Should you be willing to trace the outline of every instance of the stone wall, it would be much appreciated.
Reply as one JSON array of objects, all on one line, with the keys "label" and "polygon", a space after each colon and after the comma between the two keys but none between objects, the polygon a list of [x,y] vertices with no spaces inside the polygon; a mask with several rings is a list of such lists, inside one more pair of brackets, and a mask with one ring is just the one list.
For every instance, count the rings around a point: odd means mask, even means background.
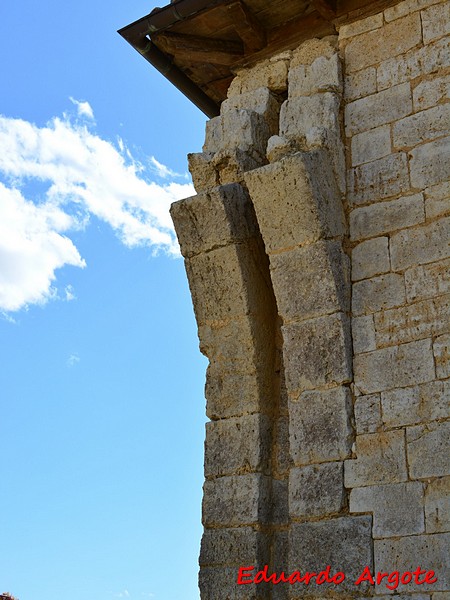
[{"label": "stone wall", "polygon": [[[202,600],[350,597],[400,595],[417,600],[448,600],[450,587],[449,560],[450,425],[449,420],[450,323],[448,307],[450,252],[449,50],[448,45],[449,2],[434,0],[406,0],[380,13],[341,27],[338,36],[311,41],[236,74],[219,116],[208,122],[203,153],[188,156],[197,196],[173,204],[172,213],[186,266],[199,332],[201,350],[209,359],[206,386],[207,412],[203,514],[204,533],[200,557],[200,587]],[[329,565],[347,576],[343,583],[247,583],[266,564],[268,573],[319,572]],[[435,570],[436,582],[396,584],[385,579],[378,585],[354,583],[367,565],[374,572]],[[252,566],[247,575],[246,585],[237,585],[239,568]]]}]

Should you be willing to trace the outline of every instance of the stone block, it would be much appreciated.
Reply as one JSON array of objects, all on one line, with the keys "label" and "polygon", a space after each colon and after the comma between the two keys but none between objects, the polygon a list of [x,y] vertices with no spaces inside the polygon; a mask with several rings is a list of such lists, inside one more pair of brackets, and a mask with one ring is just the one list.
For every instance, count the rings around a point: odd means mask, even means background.
[{"label": "stone block", "polygon": [[450,331],[450,295],[446,295],[405,306],[381,312],[374,316],[375,324],[375,334],[377,347],[380,348],[385,346],[399,344],[442,334]]},{"label": "stone block", "polygon": [[271,523],[278,525],[287,525],[289,521],[288,504],[288,479],[279,480],[272,477],[272,493],[271,516]]},{"label": "stone block", "polygon": [[210,152],[206,153],[192,153],[188,154],[188,163],[193,182],[195,189],[198,193],[216,186],[219,184],[219,180],[218,175],[212,161],[214,154]]},{"label": "stone block", "polygon": [[291,518],[300,518],[321,517],[339,513],[345,505],[346,497],[343,485],[343,465],[339,462],[332,462],[318,465],[314,465],[291,469],[289,475],[289,513]]},{"label": "stone block", "polygon": [[[378,312],[395,306],[399,306],[405,303],[405,289],[403,276],[395,273],[387,273],[387,274],[357,282],[353,284],[352,305],[353,314],[357,315]],[[379,318],[376,315],[375,319]]]},{"label": "stone block", "polygon": [[430,80],[429,79],[421,81],[413,88],[413,101],[415,111],[423,110],[434,107],[441,102],[450,99],[450,75],[440,77],[436,77]]},{"label": "stone block", "polygon": [[448,243],[450,231],[450,218],[444,218],[414,229],[408,229],[398,232],[391,236],[390,243],[391,265],[393,270],[402,270],[414,266],[433,262],[446,258],[450,256],[450,247]]},{"label": "stone block", "polygon": [[445,476],[449,474],[450,466],[449,458],[450,456],[450,421],[444,422],[432,422],[426,425],[420,425],[412,427],[406,429],[407,449],[410,477],[414,479]]},{"label": "stone block", "polygon": [[431,345],[431,340],[424,339],[394,347],[390,347],[363,354],[355,355],[354,362],[355,383],[364,395],[400,387],[404,387],[435,380],[435,373]]},{"label": "stone block", "polygon": [[[414,572],[420,565],[423,571],[433,570],[437,578],[437,582],[431,584],[423,583],[420,587],[420,592],[447,590],[450,584],[450,572],[448,560],[450,548],[450,534],[437,534],[433,535],[408,536],[397,539],[374,540],[375,567],[377,571],[391,573],[396,570],[401,573],[406,571]],[[407,584],[401,584],[395,589],[390,590],[386,587],[387,579],[383,580],[381,584],[376,586],[375,590],[376,594],[390,594],[406,592],[416,592],[418,587],[413,578],[412,582]],[[424,574],[421,574],[420,581],[424,580]]]},{"label": "stone block", "polygon": [[416,301],[441,295],[450,292],[450,259],[446,260],[424,265],[414,266],[405,271],[405,282],[407,298],[408,302]]},{"label": "stone block", "polygon": [[305,97],[301,96],[290,98],[282,104],[280,112],[280,135],[287,138],[302,139],[309,130],[315,127],[323,127],[335,131],[339,131],[339,116],[340,98],[337,94],[329,92],[324,92]]},{"label": "stone block", "polygon": [[264,415],[254,414],[241,417],[225,419],[206,423],[205,460],[205,477],[209,478],[235,474],[244,474],[250,472],[263,472],[268,469],[270,454],[271,430],[269,418]]},{"label": "stone block", "polygon": [[[434,341],[433,346],[433,351],[435,359],[436,367],[436,374],[438,378],[446,378],[450,376],[450,335],[446,334],[439,337]],[[447,316],[448,318],[448,311]],[[448,327],[448,320],[447,325]]]},{"label": "stone block", "polygon": [[250,110],[262,115],[266,122],[272,135],[277,133],[278,129],[280,105],[279,99],[266,87],[260,87],[255,90],[238,95],[233,96],[221,103],[221,114],[223,115],[230,110],[241,109],[245,109]]},{"label": "stone block", "polygon": [[414,535],[424,533],[423,484],[419,482],[400,483],[365,487],[353,489],[350,494],[350,513],[356,513],[373,512],[373,538],[382,538]]},{"label": "stone block", "polygon": [[344,40],[352,37],[357,36],[370,31],[381,28],[383,25],[383,13],[379,13],[369,17],[361,19],[349,24],[341,26],[339,29],[339,39]]},{"label": "stone block", "polygon": [[288,471],[290,466],[289,437],[289,417],[284,416],[277,419],[274,429],[274,445],[273,449],[274,473],[278,476],[285,475]]},{"label": "stone block", "polygon": [[336,237],[343,234],[344,230],[343,208],[330,163],[328,153],[322,149],[306,153],[299,153],[286,157],[280,161],[246,173],[245,178],[254,206],[266,249],[269,254],[275,251],[317,241],[322,238]]},{"label": "stone block", "polygon": [[281,327],[284,343],[284,358],[286,381],[288,391],[300,391],[328,385],[345,383],[350,381],[352,376],[351,361],[351,348],[350,327],[347,316],[341,313],[336,313],[329,316],[319,318],[297,324],[292,324]]},{"label": "stone block", "polygon": [[428,484],[425,494],[425,515],[426,529],[427,533],[436,533],[450,531],[450,475],[433,481]]},{"label": "stone block", "polygon": [[290,99],[296,96],[309,96],[312,94],[324,92],[331,92],[342,93],[343,85],[341,64],[338,54],[336,53],[329,57],[325,56],[320,56],[313,61],[312,64],[299,64],[298,66],[290,68],[288,79],[288,87]]},{"label": "stone block", "polygon": [[254,111],[246,109],[230,108],[221,116],[222,128],[222,146],[221,150],[238,148],[244,150],[250,150],[258,152],[260,155],[264,155],[268,140],[271,134],[267,123],[262,115]]},{"label": "stone block", "polygon": [[353,205],[366,204],[370,202],[376,202],[406,192],[410,189],[406,154],[402,153],[396,153],[359,166],[348,171],[348,200]]},{"label": "stone block", "polygon": [[[371,516],[347,516],[324,521],[305,523],[293,523],[289,535],[290,547],[289,566],[291,571],[301,569],[302,574],[307,571],[317,573],[329,565],[331,574],[341,571],[347,577],[337,588],[331,583],[325,583],[319,586],[315,585],[304,588],[305,584],[295,584],[296,591],[292,598],[304,598],[307,594],[324,598],[324,594],[328,591],[349,593],[355,591],[354,582],[366,566],[371,567],[373,563],[371,529]],[[362,583],[360,592],[368,588]]]},{"label": "stone block", "polygon": [[386,22],[390,22],[431,5],[441,2],[443,0],[403,0],[405,1],[396,4],[388,8],[384,11],[384,15]]},{"label": "stone block", "polygon": [[376,350],[375,331],[373,315],[366,315],[368,316],[354,317],[352,320],[352,328],[353,350],[355,354]]},{"label": "stone block", "polygon": [[295,465],[300,466],[341,460],[350,456],[353,439],[353,432],[351,424],[352,404],[350,389],[343,387],[338,387],[328,390],[303,392],[297,402],[290,402],[290,417],[289,426],[291,455]]},{"label": "stone block", "polygon": [[227,476],[205,481],[203,489],[202,521],[205,527],[231,527],[264,523],[268,521],[270,510],[270,477],[252,472],[251,474]]},{"label": "stone block", "polygon": [[423,142],[429,141],[447,134],[449,134],[450,112],[450,104],[442,104],[432,108],[415,113],[396,122],[393,127],[393,140],[394,148],[398,150],[410,148],[414,147]]},{"label": "stone block", "polygon": [[427,219],[433,219],[437,217],[448,215],[450,212],[450,181],[445,181],[429,187],[425,189],[425,196],[426,200],[425,204],[425,208]]},{"label": "stone block", "polygon": [[412,102],[410,86],[408,83],[402,83],[367,97],[359,99],[347,104],[345,111],[345,124],[348,138],[353,135],[397,120],[409,115],[412,111]]},{"label": "stone block", "polygon": [[220,185],[224,185],[237,182],[243,182],[245,172],[252,170],[259,167],[267,162],[265,156],[252,149],[245,150],[238,148],[226,149],[216,153],[212,160],[212,166],[216,172],[216,176]]},{"label": "stone block", "polygon": [[286,91],[288,86],[287,82],[290,57],[290,53],[284,53],[260,62],[252,68],[242,69],[237,72],[237,75],[232,82],[228,89],[228,99],[232,97],[256,90],[262,87],[267,87],[270,91],[278,94]]},{"label": "stone block", "polygon": [[292,53],[290,64],[291,69],[298,67],[300,65],[312,65],[320,57],[330,58],[336,54],[337,36],[329,37],[321,39],[316,38],[312,38],[305,41],[296,49]]},{"label": "stone block", "polygon": [[412,150],[410,154],[410,169],[411,185],[416,188],[423,189],[450,178],[450,137],[446,137],[420,146]]},{"label": "stone block", "polygon": [[223,133],[222,118],[218,116],[211,119],[206,122],[205,131],[205,142],[203,146],[203,153],[213,153],[217,152],[221,150],[223,146]]},{"label": "stone block", "polygon": [[175,225],[183,256],[190,257],[219,247],[237,243],[256,236],[258,232],[258,227],[248,192],[238,184],[229,184],[229,185],[217,187],[207,192],[173,203],[171,207],[171,215]]},{"label": "stone block", "polygon": [[415,194],[410,196],[404,197],[389,201],[376,203],[369,206],[354,208],[350,214],[350,233],[352,239],[357,240],[378,235],[384,234],[425,222],[424,198],[422,194]]},{"label": "stone block", "polygon": [[365,163],[387,156],[391,153],[391,134],[389,125],[384,125],[379,127],[357,134],[351,138],[351,144],[352,166],[356,166]]},{"label": "stone block", "polygon": [[344,84],[344,97],[347,102],[374,94],[377,90],[376,71],[376,67],[367,67],[369,68],[353,73],[349,74],[345,77]]},{"label": "stone block", "polygon": [[433,420],[444,418],[448,418],[450,411],[450,386],[449,382],[434,381],[418,386],[403,388],[382,392],[381,397],[383,420],[384,425],[390,428],[421,423],[426,423]]},{"label": "stone block", "polygon": [[352,263],[352,280],[355,281],[372,277],[390,271],[389,248],[389,241],[387,237],[379,237],[362,242],[353,248],[351,257]]},{"label": "stone block", "polygon": [[447,1],[443,3],[431,6],[422,11],[421,14],[423,33],[423,38],[424,44],[428,44],[433,41],[450,34],[450,6]]},{"label": "stone block", "polygon": [[380,484],[404,482],[408,479],[406,461],[404,431],[397,431],[373,433],[358,435],[356,439],[356,459],[346,460],[344,464],[344,484],[346,488],[369,486]]},{"label": "stone block", "polygon": [[[241,527],[239,528],[232,528],[205,530],[202,537],[199,564],[202,566],[217,566],[221,565],[236,566],[255,564],[264,564],[268,561],[270,554],[269,536],[250,527]],[[236,575],[233,580],[236,581]]]},{"label": "stone block", "polygon": [[380,394],[371,394],[373,395],[360,396],[355,399],[354,410],[356,429],[357,434],[374,433],[381,427],[382,423],[380,398]]},{"label": "stone block", "polygon": [[199,586],[201,598],[207,600],[268,600],[269,596],[269,592],[265,584],[237,585],[238,568],[236,566],[230,567],[201,567],[199,574]]},{"label": "stone block", "polygon": [[332,241],[318,241],[316,243],[279,254],[275,254],[270,257],[271,276],[280,316],[285,324],[294,321],[300,321],[340,311],[348,310],[350,301],[349,274],[349,259],[344,253],[340,242]]},{"label": "stone block", "polygon": [[345,54],[346,68],[348,72],[356,71],[378,63],[388,58],[402,54],[415,47],[421,43],[422,38],[420,14],[414,13],[392,23],[389,23],[383,27],[372,30],[350,40],[345,49]]}]

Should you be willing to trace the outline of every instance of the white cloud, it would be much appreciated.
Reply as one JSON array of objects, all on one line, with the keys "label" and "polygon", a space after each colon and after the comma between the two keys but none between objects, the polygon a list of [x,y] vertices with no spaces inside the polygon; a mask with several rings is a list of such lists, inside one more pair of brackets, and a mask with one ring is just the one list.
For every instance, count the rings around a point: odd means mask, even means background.
[{"label": "white cloud", "polygon": [[[195,193],[192,185],[172,182],[160,185],[150,180],[144,166],[133,158],[121,139],[117,146],[93,133],[85,125],[73,124],[67,119],[54,118],[43,128],[27,121],[0,116],[0,174],[5,182],[0,182],[0,311],[14,311],[34,303],[44,303],[57,294],[54,284],[56,278],[55,271],[65,265],[84,267],[85,263],[69,236],[70,231],[85,226],[91,214],[110,225],[124,244],[129,247],[148,246],[154,253],[161,251],[173,256],[180,255],[169,211],[170,203]],[[168,177],[176,174],[153,158],[152,164]],[[80,115],[90,113],[84,104],[74,100]],[[73,290],[69,285],[65,290],[66,300],[74,299]],[[39,186],[40,193],[27,191]]]},{"label": "white cloud", "polygon": [[78,116],[82,117],[86,117],[93,120],[94,119],[94,115],[93,110],[89,102],[85,101],[79,101],[75,99],[72,97],[70,97],[71,102],[77,107]]},{"label": "white cloud", "polygon": [[69,284],[69,285],[66,286],[64,290],[65,296],[65,300],[68,301],[68,302],[76,299],[76,297],[73,286]]},{"label": "white cloud", "polygon": [[79,363],[81,359],[80,358],[77,354],[71,354],[67,360],[66,363],[68,367],[72,367]]},{"label": "white cloud", "polygon": [[170,177],[184,177],[184,176],[172,170],[165,165],[159,162],[155,157],[151,156],[149,160],[151,166],[159,177],[164,179]]}]

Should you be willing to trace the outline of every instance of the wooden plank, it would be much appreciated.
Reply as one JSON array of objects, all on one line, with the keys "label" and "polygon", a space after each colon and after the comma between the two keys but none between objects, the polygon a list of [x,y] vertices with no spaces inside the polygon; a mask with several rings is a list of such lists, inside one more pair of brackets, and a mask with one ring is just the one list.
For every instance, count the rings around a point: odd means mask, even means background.
[{"label": "wooden plank", "polygon": [[263,48],[266,43],[266,33],[264,29],[257,19],[253,14],[240,0],[231,3],[227,7],[227,14],[235,29],[244,44],[245,52],[249,53],[257,51]]},{"label": "wooden plank", "polygon": [[229,65],[244,54],[242,42],[238,42],[230,40],[221,40],[190,35],[185,35],[169,32],[165,32],[160,34],[152,36],[152,40],[159,49],[168,54],[174,55],[178,58],[183,57],[183,61],[190,62],[198,62],[225,65]]},{"label": "wooden plank", "polygon": [[396,4],[398,4],[399,0],[375,0],[363,2],[360,0],[338,0],[337,7],[337,17],[333,22],[339,26],[350,23],[365,17],[371,16],[384,10]]},{"label": "wooden plank", "polygon": [[317,11],[324,19],[332,20],[336,15],[336,2],[332,0],[311,0],[310,5],[312,9]]}]

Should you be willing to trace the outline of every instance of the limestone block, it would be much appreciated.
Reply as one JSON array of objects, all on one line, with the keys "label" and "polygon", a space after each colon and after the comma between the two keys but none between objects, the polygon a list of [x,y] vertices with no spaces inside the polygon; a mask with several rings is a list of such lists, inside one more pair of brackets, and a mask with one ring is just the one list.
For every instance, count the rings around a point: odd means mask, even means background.
[{"label": "limestone block", "polygon": [[389,248],[389,241],[387,237],[378,237],[362,242],[353,248],[351,257],[352,263],[352,280],[355,281],[372,277],[390,271]]},{"label": "limestone block", "polygon": [[[390,573],[395,570],[401,573],[405,571],[414,572],[420,563],[423,570],[433,570],[436,575],[437,581],[431,584],[425,583],[420,586],[420,592],[444,590],[448,589],[450,582],[450,576],[448,559],[450,547],[450,534],[437,534],[433,535],[408,536],[397,539],[374,540],[375,567],[377,571]],[[377,594],[389,594],[407,592],[416,592],[418,585],[413,582],[406,584],[401,584],[394,590],[386,588],[387,579],[383,580],[381,584],[376,586],[375,590]],[[425,576],[421,574],[420,579],[422,582]]]},{"label": "limestone block", "polygon": [[270,423],[268,417],[264,415],[254,414],[241,417],[225,419],[206,423],[205,460],[205,477],[209,478],[227,475],[267,471],[270,455]]},{"label": "limestone block", "polygon": [[260,168],[245,174],[245,178],[254,206],[266,249],[269,254],[275,251],[317,241],[321,238],[335,237],[344,234],[344,221],[342,205],[327,152],[322,149],[306,153],[299,153],[286,157],[280,161]]},{"label": "limestone block", "polygon": [[[445,378],[450,376],[450,335],[446,334],[439,337],[434,341],[433,346],[433,350],[435,358],[436,368],[436,374],[438,378]],[[449,314],[447,310],[447,318]],[[448,327],[448,321],[447,324]]]},{"label": "limestone block", "polygon": [[[199,564],[203,566],[233,565],[238,566],[254,564],[263,564],[268,560],[270,551],[268,535],[249,527],[233,528],[205,530],[202,537]],[[236,582],[236,575],[232,580]]]},{"label": "limestone block", "polygon": [[222,127],[222,149],[232,149],[239,148],[243,150],[251,150],[259,152],[260,155],[265,155],[265,151],[270,134],[269,126],[262,115],[254,111],[245,109],[233,108],[229,107],[221,117]]},{"label": "limestone block", "polygon": [[392,307],[399,306],[405,303],[405,289],[403,276],[395,273],[387,273],[387,274],[357,282],[353,284],[352,305],[352,310],[354,315],[366,314],[384,310]]},{"label": "limestone block", "polygon": [[171,215],[175,225],[183,256],[188,257],[219,247],[237,243],[255,236],[258,232],[258,228],[251,202],[246,190],[238,184],[229,184],[174,203],[171,207]]},{"label": "limestone block", "polygon": [[355,166],[384,157],[391,153],[391,138],[389,125],[384,125],[379,127],[357,134],[351,138],[352,165]]},{"label": "limestone block", "polygon": [[341,460],[350,456],[353,439],[353,432],[351,424],[352,403],[350,390],[345,387],[338,387],[328,390],[303,392],[297,402],[290,402],[290,419],[289,426],[291,455],[295,465],[300,466]]},{"label": "limestone block", "polygon": [[340,132],[338,129],[332,130],[322,126],[313,127],[306,132],[305,137],[305,145],[308,150],[318,149],[322,148],[328,150],[329,155],[333,168],[334,176],[340,192],[344,197],[346,190],[346,172],[345,149],[341,139]]},{"label": "limestone block", "polygon": [[432,422],[427,425],[422,425],[406,428],[407,449],[410,477],[415,479],[431,477],[438,477],[448,475],[450,468],[450,421],[444,422]]},{"label": "limestone block", "polygon": [[261,62],[251,68],[239,70],[228,90],[228,98],[238,95],[253,91],[262,87],[267,87],[270,91],[278,94],[286,91],[288,86],[287,82],[290,57],[290,53],[284,53]]},{"label": "limestone block", "polygon": [[205,481],[203,489],[202,521],[205,527],[226,526],[230,527],[255,524],[267,522],[270,510],[270,477],[252,472],[251,474],[227,476]]},{"label": "limestone block", "polygon": [[289,417],[284,416],[277,419],[274,430],[274,447],[273,451],[274,463],[274,473],[279,476],[287,473],[290,466],[289,439]]},{"label": "limestone block", "polygon": [[343,485],[343,467],[341,462],[332,462],[319,465],[314,465],[291,469],[289,475],[289,513],[291,518],[301,517],[305,518],[324,516],[338,513],[344,508],[346,497]]},{"label": "limestone block", "polygon": [[320,56],[313,61],[312,64],[299,64],[298,66],[290,68],[288,79],[289,91],[289,99],[298,96],[308,96],[312,94],[324,92],[331,92],[342,93],[343,87],[342,72],[340,60],[338,54],[334,53],[330,57],[324,56]]},{"label": "limestone block", "polygon": [[272,135],[278,133],[278,128],[280,105],[279,99],[266,87],[260,87],[255,90],[238,95],[235,95],[221,103],[221,114],[223,115],[230,110],[241,109],[245,109],[253,111],[263,116],[267,124]]},{"label": "limestone block", "polygon": [[368,316],[354,317],[352,320],[352,328],[353,350],[355,354],[364,352],[368,352],[376,349],[375,332],[374,321],[372,315],[366,315]]},{"label": "limestone block", "polygon": [[410,87],[408,83],[402,83],[367,97],[359,99],[347,104],[345,111],[345,124],[348,138],[353,135],[397,120],[409,115],[412,111],[412,101]]},{"label": "limestone block", "polygon": [[279,480],[272,478],[272,491],[271,522],[278,525],[285,525],[289,522],[288,503],[288,483],[287,479]]},{"label": "limestone block", "polygon": [[217,152],[222,149],[223,145],[223,133],[222,118],[218,116],[211,119],[206,122],[205,131],[205,142],[203,146],[203,153],[213,153]]},{"label": "limestone block", "polygon": [[448,243],[450,231],[450,218],[445,218],[414,229],[407,229],[394,234],[390,240],[391,265],[393,270],[402,270],[416,265],[420,265],[440,260],[450,256],[450,247]]},{"label": "limestone block", "polygon": [[420,146],[411,151],[410,167],[411,185],[420,189],[423,189],[437,183],[444,181],[450,177],[450,137],[446,137]]},{"label": "limestone block", "polygon": [[437,592],[433,593],[432,598],[434,600],[450,600],[450,592],[448,591],[444,592]]},{"label": "limestone block", "polygon": [[[340,571],[344,573],[347,578],[336,588],[331,582],[307,587],[303,584],[294,584],[291,598],[304,598],[306,594],[318,596],[322,598],[327,590],[333,590],[341,592],[355,592],[354,582],[366,566],[372,566],[373,562],[372,552],[371,521],[371,516],[347,516],[324,521],[304,523],[293,523],[290,532],[290,547],[289,566],[291,571],[301,568],[302,573],[308,571],[317,573],[322,570],[326,565],[330,565],[332,574]],[[367,589],[364,583],[359,591]]]},{"label": "limestone block", "polygon": [[258,151],[252,149],[244,150],[239,147],[234,149],[226,149],[216,153],[212,160],[212,167],[214,168],[219,184],[224,185],[237,182],[243,182],[245,172],[255,169],[266,163],[265,156],[261,155]]},{"label": "limestone block", "polygon": [[388,8],[384,11],[384,15],[386,22],[389,22],[405,16],[413,12],[417,11],[433,4],[441,2],[443,0],[404,0],[404,1],[394,5],[394,6]]},{"label": "limestone block", "polygon": [[339,28],[339,39],[342,40],[350,38],[373,30],[378,29],[383,26],[383,13],[379,13],[363,19],[360,19],[350,24],[344,25]]},{"label": "limestone block", "polygon": [[355,377],[355,383],[363,394],[369,394],[390,389],[418,384],[434,380],[435,376],[434,364],[430,340],[425,339],[404,344],[394,347],[390,347],[363,354],[356,355],[353,362]]},{"label": "limestone block", "polygon": [[407,472],[404,431],[396,431],[365,434],[356,436],[356,459],[344,461],[344,487],[350,488],[380,484],[403,482],[407,480]]},{"label": "limestone block", "polygon": [[199,585],[201,598],[205,600],[266,600],[270,597],[267,588],[267,584],[260,584],[238,585],[237,582],[238,568],[235,566],[227,567],[201,567],[199,574]]},{"label": "limestone block", "polygon": [[425,495],[425,515],[426,529],[427,533],[436,533],[450,531],[450,477],[448,476],[433,481],[428,484]]},{"label": "limestone block", "polygon": [[218,185],[219,184],[217,173],[212,163],[213,153],[210,152],[206,153],[192,153],[188,154],[188,163],[194,186],[197,192],[198,193]]},{"label": "limestone block", "polygon": [[393,345],[442,334],[450,331],[450,295],[446,295],[402,307],[384,311],[374,315],[376,344],[378,348],[389,345]]},{"label": "limestone block", "polygon": [[285,324],[294,321],[300,321],[336,312],[348,310],[350,298],[349,279],[349,259],[344,253],[340,242],[332,241],[319,241],[313,244],[271,256],[270,263],[272,280],[277,301],[278,311]]},{"label": "limestone block", "polygon": [[376,67],[367,67],[369,68],[353,73],[349,74],[345,77],[344,84],[344,97],[347,102],[374,94],[377,90],[376,71]]},{"label": "limestone block", "polygon": [[400,483],[365,487],[353,489],[350,494],[350,513],[356,513],[373,512],[373,538],[382,538],[420,534],[424,532],[423,484],[419,482]]},{"label": "limestone block", "polygon": [[350,203],[354,205],[363,204],[370,202],[377,202],[385,198],[398,195],[409,190],[410,186],[408,174],[407,159],[405,153],[395,153],[349,170],[348,175],[348,198]]},{"label": "limestone block", "polygon": [[382,423],[380,398],[380,394],[373,394],[371,395],[356,397],[354,408],[356,429],[357,434],[374,433],[381,427]]},{"label": "limestone block", "polygon": [[402,426],[428,422],[436,419],[447,418],[450,414],[450,383],[438,381],[434,381],[417,386],[397,389],[382,392],[381,399],[383,418],[383,423],[388,427],[398,427]]},{"label": "limestone block", "polygon": [[397,19],[395,23],[390,23],[381,28],[378,28],[351,39],[345,48],[345,54],[346,68],[348,72],[353,72],[378,63],[388,58],[402,54],[421,43],[422,37],[420,15],[416,12],[401,19]]},{"label": "limestone block", "polygon": [[442,101],[450,99],[450,74],[442,77],[436,77],[430,80],[424,80],[419,82],[413,90],[413,103],[416,111],[434,107]]},{"label": "limestone block", "polygon": [[355,208],[350,214],[350,233],[352,239],[357,240],[391,232],[400,229],[418,224],[425,221],[424,199],[422,194],[415,194],[410,196],[404,197],[389,201],[376,203],[369,206]]},{"label": "limestone block", "polygon": [[325,385],[337,384],[349,382],[352,376],[351,361],[351,347],[350,330],[348,318],[340,312],[332,315],[281,327],[284,343],[284,358],[286,382],[289,391],[312,389]]},{"label": "limestone block", "polygon": [[335,131],[339,131],[339,114],[340,98],[336,93],[329,92],[315,94],[305,97],[301,96],[291,97],[282,104],[280,112],[280,135],[289,138],[300,139],[305,135],[307,131],[315,127],[323,127]]},{"label": "limestone block", "polygon": [[301,150],[307,151],[306,142],[301,144],[294,140],[288,140],[278,135],[274,135],[269,138],[267,146],[266,155],[270,163],[280,160],[287,155],[296,153]]},{"label": "limestone block", "polygon": [[450,104],[442,104],[432,108],[415,113],[396,122],[393,127],[393,142],[395,150],[414,147],[423,142],[430,141],[434,139],[450,133]]},{"label": "limestone block", "polygon": [[414,266],[405,271],[405,281],[407,298],[409,302],[430,298],[450,292],[450,259],[424,265]]},{"label": "limestone block", "polygon": [[441,216],[448,215],[450,212],[450,181],[445,181],[429,187],[425,189],[425,197],[426,199],[425,208],[427,219],[432,219]]},{"label": "limestone block", "polygon": [[336,48],[337,36],[329,37],[321,39],[316,38],[312,38],[302,43],[297,49],[292,52],[292,56],[290,64],[291,69],[298,67],[300,65],[312,65],[320,57],[330,58],[336,54]]},{"label": "limestone block", "polygon": [[423,32],[423,38],[424,44],[427,44],[446,35],[450,34],[450,5],[446,2],[429,7],[421,12]]}]

